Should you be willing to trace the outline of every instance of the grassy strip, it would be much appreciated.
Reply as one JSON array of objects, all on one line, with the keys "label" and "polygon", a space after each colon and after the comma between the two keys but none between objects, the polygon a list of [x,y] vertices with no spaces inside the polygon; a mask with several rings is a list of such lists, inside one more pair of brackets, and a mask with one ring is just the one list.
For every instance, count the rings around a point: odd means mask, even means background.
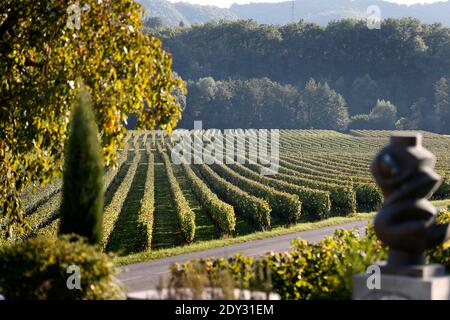
[{"label": "grassy strip", "polygon": [[141,205],[139,213],[139,220],[141,224],[146,226],[147,232],[146,249],[151,249],[152,238],[154,217],[155,201],[154,166],[154,155],[151,151],[151,146],[150,144],[147,145],[148,163],[147,176],[145,185],[144,190],[144,195],[141,201]]},{"label": "grassy strip", "polygon": [[195,214],[195,221],[196,229],[194,242],[212,240],[219,238],[219,231],[214,222],[203,205],[203,202],[198,200],[195,194],[191,185],[191,181],[186,174],[181,165],[173,165],[172,167],[175,176],[186,199],[188,202],[191,209]]},{"label": "grassy strip", "polygon": [[198,177],[189,165],[183,165],[184,171],[191,186],[192,191],[196,196],[198,200],[218,226],[222,234],[231,234],[235,231],[236,223],[236,219],[234,209],[232,206],[220,200],[216,194]]},{"label": "grassy strip", "polygon": [[177,210],[179,225],[183,235],[187,243],[191,243],[195,237],[195,213],[191,209],[188,202],[185,197],[179,185],[173,172],[172,165],[170,160],[168,156],[162,149],[158,143],[157,149],[164,162],[171,192],[172,198],[173,196],[175,206]]},{"label": "grassy strip", "polygon": [[113,199],[118,189],[126,175],[133,161],[134,157],[134,152],[127,151],[126,154],[126,160],[118,171],[115,177],[112,181],[108,188],[103,191],[105,191],[104,196],[104,206],[105,208],[109,206],[109,205]]},{"label": "grassy strip", "polygon": [[124,179],[121,183],[116,192],[111,202],[107,207],[104,212],[103,223],[103,247],[105,248],[109,241],[110,236],[113,229],[121,211],[130,189],[134,178],[135,173],[141,157],[139,152],[136,152],[133,161]]},{"label": "grassy strip", "polygon": [[168,181],[165,168],[159,153],[155,153],[154,171],[155,183],[155,203],[154,218],[151,249],[154,250],[175,247],[183,244],[184,240],[178,225],[178,220],[176,211],[173,205],[173,202],[170,191],[170,187]]},{"label": "grassy strip", "polygon": [[144,252],[124,257],[117,257],[115,260],[116,265],[127,265],[179,255],[189,253],[203,251],[226,246],[234,244],[270,238],[287,234],[312,230],[332,226],[340,225],[358,221],[371,220],[375,215],[375,213],[362,213],[360,214],[355,214],[349,217],[333,217],[319,222],[303,223],[287,228],[281,226],[265,232],[258,232],[243,236],[234,238],[221,239],[209,241],[199,242],[186,246],[167,249],[157,250],[150,252]]},{"label": "grassy strip", "polygon": [[146,248],[147,240],[147,227],[145,223],[141,223],[139,217],[141,202],[144,196],[144,191],[146,180],[146,173],[148,170],[148,155],[145,151],[137,151],[141,156],[140,161],[133,179],[131,186],[114,227],[111,233],[109,241],[106,247],[106,251],[111,252],[115,252],[120,255],[126,255],[139,252]]}]

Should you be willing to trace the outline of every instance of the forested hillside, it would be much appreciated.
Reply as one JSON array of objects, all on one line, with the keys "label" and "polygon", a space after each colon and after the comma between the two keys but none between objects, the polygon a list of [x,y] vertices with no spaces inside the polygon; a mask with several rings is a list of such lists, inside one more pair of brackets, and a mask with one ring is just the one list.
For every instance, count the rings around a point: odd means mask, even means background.
[{"label": "forested hillside", "polygon": [[229,9],[242,19],[254,19],[260,23],[275,24],[285,24],[301,19],[305,19],[309,22],[313,22],[325,25],[331,21],[346,18],[359,18],[366,17],[369,6],[379,6],[382,18],[393,18],[410,17],[417,18],[424,22],[429,23],[440,22],[447,26],[450,26],[450,1],[445,1],[429,4],[402,5],[382,0],[296,0],[293,7],[292,1],[287,1],[279,3],[252,3],[239,5],[235,4]]},{"label": "forested hillside", "polygon": [[136,0],[147,8],[150,17],[160,17],[165,24],[171,26],[179,25],[182,20],[184,24],[206,23],[210,21],[247,19],[251,19],[263,24],[286,24],[302,19],[323,25],[335,20],[347,18],[355,18],[359,19],[367,17],[367,9],[371,6],[376,6],[380,8],[381,19],[409,17],[417,18],[426,23],[434,23],[439,22],[446,26],[450,26],[450,1],[444,1],[428,4],[402,5],[382,0],[305,0],[287,1],[276,3],[264,3],[234,4],[229,9],[216,7],[214,0],[208,6],[196,5],[181,1],[174,3],[164,0]]},{"label": "forested hillside", "polygon": [[[380,30],[370,30],[364,21],[343,20],[323,26],[303,21],[283,26],[259,24],[253,21],[211,23],[184,28],[176,27],[155,32],[161,38],[166,49],[172,53],[174,58],[174,68],[184,80],[192,80],[188,83],[189,93],[182,126],[192,126],[191,120],[197,118],[218,127],[253,127],[328,128],[343,130],[348,128],[361,129],[424,129],[442,132],[450,131],[446,125],[450,120],[450,29],[437,24],[431,25],[422,23],[417,19],[405,18],[384,20]],[[319,117],[323,111],[316,109],[317,104],[334,114],[325,121]]]},{"label": "forested hillside", "polygon": [[144,6],[147,11],[146,14],[147,17],[159,17],[164,25],[169,26],[176,26],[180,24],[188,25],[198,23],[203,23],[211,21],[230,20],[237,20],[238,16],[229,10],[213,6],[208,6],[196,5],[184,2],[171,3],[165,0],[135,0]]}]

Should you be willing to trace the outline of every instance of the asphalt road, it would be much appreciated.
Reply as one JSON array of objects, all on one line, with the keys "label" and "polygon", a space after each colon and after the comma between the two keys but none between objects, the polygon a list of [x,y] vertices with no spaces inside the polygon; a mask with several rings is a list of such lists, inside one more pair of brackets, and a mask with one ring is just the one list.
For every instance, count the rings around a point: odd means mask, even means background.
[{"label": "asphalt road", "polygon": [[291,246],[291,240],[298,238],[302,238],[313,243],[319,241],[325,237],[333,234],[336,229],[356,229],[362,233],[367,225],[367,221],[359,221],[351,223],[302,232],[294,233],[266,239],[247,242],[199,252],[195,252],[167,258],[122,267],[120,271],[119,279],[127,288],[128,292],[135,292],[155,289],[159,282],[161,276],[169,273],[169,268],[174,262],[183,263],[193,259],[212,257],[216,258],[221,257],[229,257],[239,253],[249,256],[258,256],[273,251],[288,251]]}]

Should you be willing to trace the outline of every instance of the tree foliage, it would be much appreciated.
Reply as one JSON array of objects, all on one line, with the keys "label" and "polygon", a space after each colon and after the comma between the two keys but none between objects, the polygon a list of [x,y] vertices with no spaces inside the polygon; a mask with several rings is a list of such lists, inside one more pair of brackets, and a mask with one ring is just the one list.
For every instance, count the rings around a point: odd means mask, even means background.
[{"label": "tree foliage", "polygon": [[437,126],[439,131],[443,131],[448,132],[448,125],[450,121],[450,84],[449,80],[443,77],[436,82],[435,89],[435,102],[434,109],[437,116],[438,120]]},{"label": "tree foliage", "polygon": [[303,122],[309,127],[313,129],[331,129],[341,131],[348,129],[349,117],[344,98],[339,94],[330,88],[327,83],[324,84],[318,83],[312,78],[306,85],[301,98],[301,108],[304,117]]},{"label": "tree foliage", "polygon": [[[312,77],[321,83],[328,83],[330,87],[346,99],[349,115],[369,114],[379,99],[389,101],[397,107],[397,118],[404,118],[403,124],[408,126],[409,118],[412,114],[412,106],[423,98],[429,102],[423,110],[425,117],[420,125],[435,130],[439,130],[428,115],[435,113],[435,109],[445,110],[445,85],[443,81],[438,87],[440,93],[436,92],[436,84],[441,78],[450,79],[450,29],[438,24],[425,24],[414,18],[385,19],[379,30],[368,30],[366,21],[346,19],[332,22],[325,26],[301,21],[284,25],[275,25],[259,24],[255,21],[215,22],[184,28],[168,28],[159,30],[158,34],[163,40],[166,47],[174,56],[174,69],[185,79],[197,80],[201,78],[212,77],[216,82],[240,79],[266,78],[285,86],[289,84],[301,90]],[[291,114],[282,107],[277,114],[280,119],[290,118]],[[292,122],[278,122],[280,127],[291,128]],[[248,108],[239,115],[243,119],[248,113]],[[448,126],[441,127],[441,131],[450,132]],[[190,105],[188,96],[188,110],[197,106]],[[249,97],[243,94],[242,100]]]},{"label": "tree foliage", "polygon": [[299,102],[299,91],[291,85],[282,85],[266,78],[242,80],[215,81],[211,76],[194,81],[187,81],[189,94],[186,101],[186,109],[180,125],[186,128],[192,128],[195,120],[202,120],[205,127],[226,129],[237,128],[277,128],[281,125],[294,129],[297,125],[295,117]]},{"label": "tree foliage", "polygon": [[31,183],[44,184],[62,170],[63,148],[71,111],[71,103],[77,86],[76,79],[82,78],[92,96],[94,111],[99,127],[104,158],[107,165],[113,165],[117,148],[121,143],[125,131],[124,124],[129,113],[137,114],[138,127],[152,129],[157,127],[170,130],[177,124],[182,110],[171,93],[177,87],[183,90],[182,81],[174,78],[171,70],[172,56],[163,50],[159,39],[142,33],[141,6],[131,0],[104,1],[86,0],[80,8],[76,1],[6,0],[0,3],[0,184],[0,217],[9,227],[9,232],[22,228],[24,222],[20,199],[20,192]]},{"label": "tree foliage", "polygon": [[377,100],[375,105],[369,114],[365,114],[357,115],[351,118],[350,129],[361,129],[384,130],[393,130],[400,126],[400,129],[406,129],[407,123],[407,119],[403,119],[397,123],[397,110],[396,106],[389,101],[381,100]]},{"label": "tree foliage", "polygon": [[395,129],[395,125],[397,118],[397,110],[396,106],[389,101],[382,100],[378,100],[374,108],[370,112],[369,116],[374,125],[377,129],[388,130]]},{"label": "tree foliage", "polygon": [[349,122],[349,118],[345,100],[326,83],[318,83],[313,79],[302,89],[289,85],[284,85],[266,78],[243,80],[216,81],[211,76],[194,81],[188,81],[189,94],[186,101],[186,107],[183,120],[180,125],[186,128],[192,128],[195,120],[202,120],[205,127],[222,129],[239,128],[275,129],[280,128],[305,128],[346,130]]},{"label": "tree foliage", "polygon": [[415,130],[419,129],[441,133],[450,133],[450,129],[447,124],[450,122],[450,86],[449,81],[445,76],[437,80],[434,86],[434,93],[433,98],[429,100],[423,97],[422,97],[411,106],[410,113],[407,117],[401,118],[397,124],[397,128],[402,129],[411,129]]},{"label": "tree foliage", "polygon": [[144,25],[146,28],[153,29],[158,29],[163,27],[164,25],[162,19],[159,17],[149,17],[144,20]]}]

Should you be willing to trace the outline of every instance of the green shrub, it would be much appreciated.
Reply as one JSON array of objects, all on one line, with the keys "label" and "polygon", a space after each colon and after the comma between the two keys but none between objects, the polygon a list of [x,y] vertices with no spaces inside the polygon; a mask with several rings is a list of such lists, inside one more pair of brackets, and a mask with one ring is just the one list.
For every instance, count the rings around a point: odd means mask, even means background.
[{"label": "green shrub", "polygon": [[[292,241],[293,246],[289,253],[282,252],[266,254],[261,260],[239,254],[231,258],[209,259],[195,260],[182,265],[177,265],[172,272],[173,276],[181,275],[183,270],[192,269],[194,265],[202,265],[208,272],[210,278],[214,278],[222,272],[227,271],[234,279],[236,287],[247,289],[267,289],[268,276],[270,276],[270,288],[284,299],[290,300],[341,299],[349,299],[351,295],[351,278],[354,274],[367,271],[367,267],[378,261],[386,259],[387,252],[384,246],[374,238],[373,232],[368,232],[366,237],[361,238],[357,232],[338,230],[335,234],[324,239],[318,243],[309,243],[300,239]],[[263,270],[262,274],[266,276],[261,277],[261,270]]]},{"label": "green shrub", "polygon": [[[430,250],[428,250],[427,254],[428,262],[433,263],[438,263],[443,264],[446,268],[447,272],[450,272],[450,240],[444,244],[440,246],[434,248]],[[446,224],[450,223],[450,210],[441,210],[438,215],[437,219],[437,223],[442,224]]]},{"label": "green shrub", "polygon": [[98,137],[98,130],[89,94],[83,86],[75,101],[69,137],[65,147],[65,160],[63,176],[63,193],[59,234],[78,234],[88,239],[91,244],[96,244],[102,242],[102,227],[104,198],[103,185],[104,169],[100,144]]},{"label": "green shrub", "polygon": [[296,194],[302,202],[302,211],[310,217],[319,220],[324,218],[328,216],[331,209],[331,205],[330,192],[328,191],[316,190],[287,183],[288,182],[274,180],[273,187],[279,186],[283,191],[291,193]]},{"label": "green shrub", "polygon": [[[216,259],[210,258],[194,260],[184,264],[172,264],[170,282],[174,287],[190,287],[201,279],[213,288],[223,288],[224,284],[229,287],[241,289],[248,289],[258,291],[263,291],[267,292],[272,290],[271,275],[271,270],[264,260],[256,259],[253,257],[248,257],[241,254],[238,254],[230,258],[220,258]],[[188,278],[198,280],[188,282]]]},{"label": "green shrub", "polygon": [[[257,270],[264,269],[266,274],[270,274],[270,288],[284,299],[307,300],[328,299],[350,299],[352,290],[351,279],[354,274],[365,272],[369,266],[387,259],[387,248],[376,237],[373,226],[369,224],[365,237],[360,237],[359,233],[346,230],[337,230],[333,236],[326,237],[318,243],[309,243],[302,239],[294,240],[289,254],[284,252],[267,254],[261,259],[256,259],[239,254],[231,258],[209,259],[196,260],[177,266],[173,274],[180,275],[185,268],[192,268],[192,264],[201,264],[212,279],[222,272],[227,271],[233,278],[236,287],[255,289],[255,283],[260,283]],[[450,241],[425,253],[429,263],[442,263],[450,272]],[[450,222],[450,211],[444,210],[438,214],[437,222],[443,224]]]},{"label": "green shrub", "polygon": [[354,184],[354,190],[356,195],[356,199],[358,212],[364,212],[377,211],[381,206],[383,201],[383,197],[378,187],[374,184]]},{"label": "green shrub", "polygon": [[[64,300],[88,300],[121,299],[125,298],[121,288],[115,279],[116,272],[112,260],[109,256],[98,251],[98,248],[89,244],[77,236],[73,235],[67,235],[59,238],[55,241],[48,238],[35,238],[12,245],[7,245],[0,248],[0,293],[8,299],[33,300],[37,299]],[[80,268],[81,282],[81,290],[69,290],[67,286],[68,277],[72,274],[68,272],[68,266],[76,266]]]},{"label": "green shrub", "polygon": [[370,237],[360,238],[359,233],[346,230],[337,230],[333,236],[327,237],[318,243],[309,243],[303,240],[294,240],[290,254],[279,253],[266,256],[267,263],[272,267],[272,280],[275,291],[281,295],[283,299],[304,299],[308,300],[327,299],[350,299],[352,290],[351,278],[355,273],[365,272],[368,266],[386,258],[386,251],[380,242]]}]

